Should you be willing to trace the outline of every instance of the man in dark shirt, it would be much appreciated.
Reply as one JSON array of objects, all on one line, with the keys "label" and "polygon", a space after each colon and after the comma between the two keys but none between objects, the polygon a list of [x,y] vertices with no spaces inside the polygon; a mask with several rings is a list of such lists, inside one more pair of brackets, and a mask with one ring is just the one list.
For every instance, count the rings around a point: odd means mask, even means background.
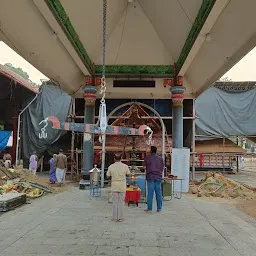
[{"label": "man in dark shirt", "polygon": [[151,149],[151,155],[145,158],[146,176],[148,190],[147,199],[147,207],[146,212],[152,212],[152,204],[153,200],[154,192],[156,193],[157,207],[157,212],[161,212],[162,208],[162,194],[161,187],[163,171],[164,167],[164,163],[162,158],[156,154],[157,150],[156,146],[152,146]]}]

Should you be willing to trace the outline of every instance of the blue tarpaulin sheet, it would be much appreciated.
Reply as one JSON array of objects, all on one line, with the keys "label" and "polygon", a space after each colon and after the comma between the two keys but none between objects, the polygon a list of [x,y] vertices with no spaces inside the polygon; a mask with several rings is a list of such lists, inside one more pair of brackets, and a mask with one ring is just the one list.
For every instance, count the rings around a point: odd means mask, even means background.
[{"label": "blue tarpaulin sheet", "polygon": [[11,135],[11,131],[0,131],[0,150],[4,150],[6,147],[9,139]]}]

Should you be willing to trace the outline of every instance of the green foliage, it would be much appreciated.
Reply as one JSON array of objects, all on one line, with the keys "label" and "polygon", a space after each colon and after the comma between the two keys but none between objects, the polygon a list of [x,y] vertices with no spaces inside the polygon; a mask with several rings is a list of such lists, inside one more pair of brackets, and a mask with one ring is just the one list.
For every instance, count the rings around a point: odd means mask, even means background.
[{"label": "green foliage", "polygon": [[223,77],[218,80],[218,81],[225,82],[230,82],[233,80],[231,78],[227,77]]},{"label": "green foliage", "polygon": [[40,85],[35,83],[29,79],[29,74],[25,71],[23,70],[19,67],[14,67],[11,63],[8,63],[4,64],[5,67],[11,70],[15,73],[17,74],[26,80],[30,82],[32,86],[39,88],[40,86]]},{"label": "green foliage", "polygon": [[6,63],[4,66],[9,69],[11,70],[22,77],[27,80],[29,80],[29,76],[27,72],[23,71],[19,66],[18,68],[14,67],[11,63]]}]

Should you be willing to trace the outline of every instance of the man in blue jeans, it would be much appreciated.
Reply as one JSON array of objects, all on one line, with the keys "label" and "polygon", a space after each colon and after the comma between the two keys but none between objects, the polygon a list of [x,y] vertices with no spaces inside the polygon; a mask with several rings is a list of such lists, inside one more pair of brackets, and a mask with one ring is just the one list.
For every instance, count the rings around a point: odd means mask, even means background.
[{"label": "man in blue jeans", "polygon": [[162,158],[156,154],[157,150],[156,146],[152,146],[151,149],[151,155],[145,158],[146,176],[148,190],[147,201],[147,208],[144,212],[152,212],[152,203],[154,195],[154,191],[156,194],[157,208],[157,212],[161,212],[162,208],[162,190],[161,188],[163,171],[164,167],[164,163]]}]

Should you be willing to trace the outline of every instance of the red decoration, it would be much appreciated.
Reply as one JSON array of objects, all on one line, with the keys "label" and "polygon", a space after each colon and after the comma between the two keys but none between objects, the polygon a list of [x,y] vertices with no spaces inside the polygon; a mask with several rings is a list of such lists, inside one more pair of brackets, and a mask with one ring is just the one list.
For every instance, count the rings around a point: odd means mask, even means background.
[{"label": "red decoration", "polygon": [[200,168],[204,167],[203,166],[203,155],[204,154],[200,153],[200,160],[199,158],[200,164]]},{"label": "red decoration", "polygon": [[84,98],[85,100],[90,99],[96,99],[96,94],[95,93],[85,92],[84,94]]},{"label": "red decoration", "polygon": [[94,85],[93,82],[92,76],[86,76],[85,79],[86,85],[92,85],[99,86],[101,83],[101,78],[95,78],[94,81]]},{"label": "red decoration", "polygon": [[101,83],[101,78],[95,78],[95,86],[99,86]]},{"label": "red decoration", "polygon": [[174,94],[173,92],[172,97],[173,100],[178,99],[184,99],[184,94],[182,93],[176,93]]},{"label": "red decoration", "polygon": [[140,201],[141,197],[141,191],[139,190],[134,190],[132,191],[126,191],[126,194],[125,201],[127,204],[132,201],[135,203],[133,204],[137,204]]},{"label": "red decoration", "polygon": [[99,165],[100,163],[101,158],[100,153],[101,152],[95,152],[94,157],[94,165]]},{"label": "red decoration", "polygon": [[92,76],[86,76],[85,79],[86,85],[92,85]]},{"label": "red decoration", "polygon": [[183,77],[182,76],[178,76],[177,79],[177,85],[182,86],[183,84]]},{"label": "red decoration", "polygon": [[163,83],[164,87],[165,88],[168,86],[173,86],[174,84],[174,78],[169,78],[171,79],[164,79],[164,85]]}]

